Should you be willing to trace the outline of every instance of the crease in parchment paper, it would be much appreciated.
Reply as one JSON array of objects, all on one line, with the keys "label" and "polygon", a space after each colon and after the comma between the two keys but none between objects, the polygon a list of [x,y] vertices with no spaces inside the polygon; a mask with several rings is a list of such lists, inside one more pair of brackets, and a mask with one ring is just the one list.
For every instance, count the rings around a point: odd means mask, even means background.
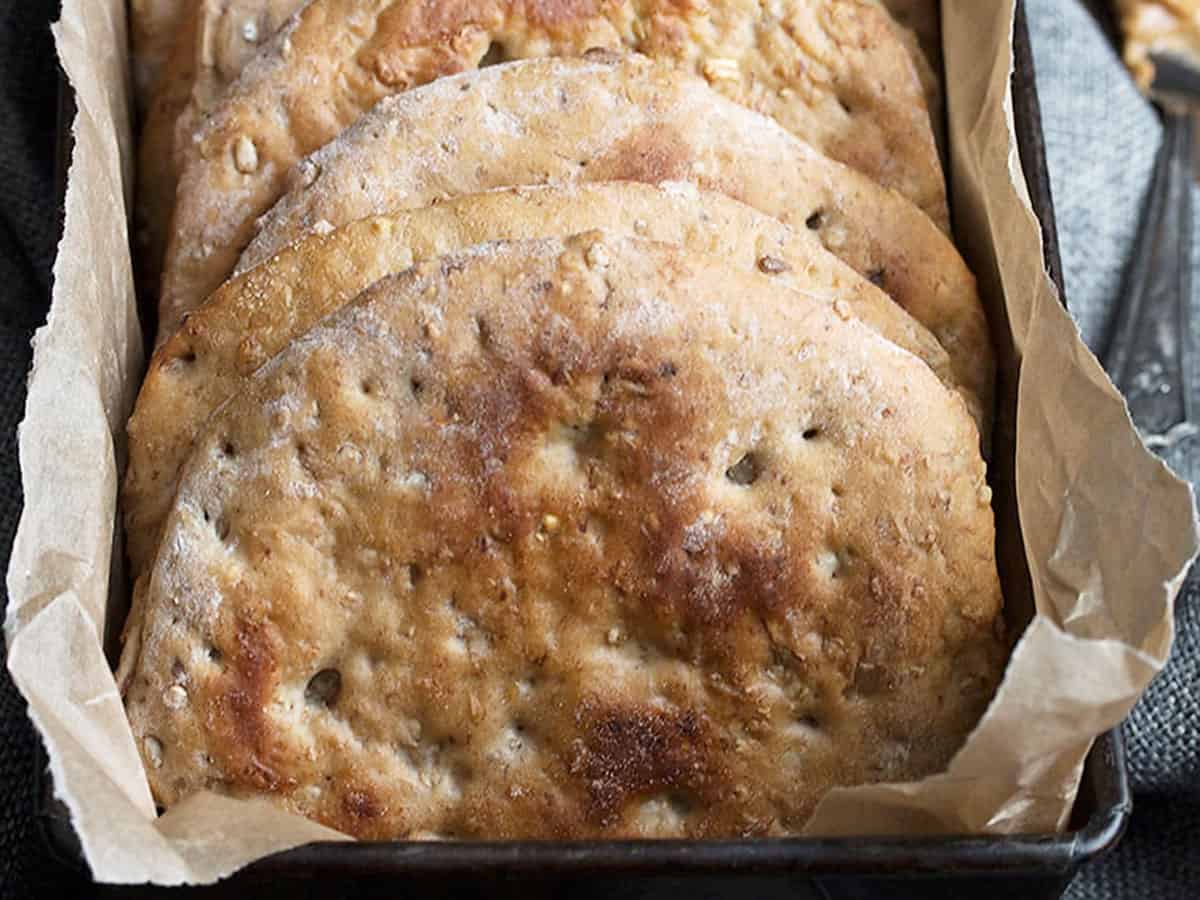
[{"label": "crease in parchment paper", "polygon": [[[1012,124],[1011,41],[1014,1],[942,0],[955,223],[986,297],[1005,304],[989,311],[997,339],[1021,365],[1016,402],[1016,495],[1037,612],[1020,636],[995,699],[946,772],[915,782],[835,790],[820,804],[808,831],[826,835],[1047,832],[1064,827],[1092,739],[1121,720],[1164,663],[1171,641],[1173,600],[1198,544],[1191,491],[1140,446],[1120,398],[1080,339],[1046,275],[1039,230],[1021,173]],[[123,430],[143,367],[127,235],[132,166],[124,0],[66,0],[55,34],[64,68],[75,86],[79,111],[51,316],[38,335],[20,449],[26,504],[8,571],[8,664],[46,746],[55,789],[67,807],[95,877],[105,882],[207,883],[263,856],[304,842],[340,838],[326,828],[280,811],[269,803],[197,794],[158,817],[101,641],[115,623],[107,622]]]}]

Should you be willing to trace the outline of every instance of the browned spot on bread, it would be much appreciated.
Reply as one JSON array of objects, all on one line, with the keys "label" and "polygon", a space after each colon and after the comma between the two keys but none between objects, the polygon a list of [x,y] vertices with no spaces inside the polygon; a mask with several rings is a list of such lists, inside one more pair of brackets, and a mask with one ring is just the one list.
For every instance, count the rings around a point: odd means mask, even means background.
[{"label": "browned spot on bread", "polygon": [[368,820],[377,818],[384,814],[385,810],[383,805],[369,788],[352,788],[345,791],[342,800],[342,807],[347,816],[354,820]]},{"label": "browned spot on bread", "polygon": [[667,181],[688,180],[692,155],[689,144],[670,126],[659,126],[632,133],[590,164],[591,176],[599,180],[626,180],[659,183]]},{"label": "browned spot on bread", "polygon": [[636,797],[670,789],[686,789],[705,796],[710,775],[712,735],[710,725],[693,710],[663,710],[648,706],[622,707],[611,705],[595,698],[587,698],[577,712],[576,719],[582,736],[575,748],[570,766],[572,774],[581,779],[589,798],[589,817],[601,825],[610,825],[618,818],[623,807]]},{"label": "browned spot on bread", "polygon": [[[471,0],[444,0],[434,3],[394,3],[384,9],[377,19],[376,38],[371,47],[371,56],[385,57],[405,47],[416,47],[438,42],[449,44],[454,37],[473,28],[481,28],[498,21],[498,11],[493,4],[480,4]],[[444,57],[452,56],[447,52]]]},{"label": "browned spot on bread", "polygon": [[[696,399],[720,390],[711,373],[690,372],[685,384],[675,385],[674,367],[657,356],[618,341],[585,342],[561,317],[549,317],[537,324],[525,354],[494,359],[445,401],[461,438],[420,456],[419,468],[433,474],[434,502],[444,516],[464,524],[445,539],[442,552],[460,558],[473,553],[477,497],[484,497],[488,530],[518,540],[536,531],[543,511],[538,503],[531,504],[513,474],[549,421],[581,407],[587,410],[578,446],[593,487],[583,499],[584,517],[604,514],[609,492],[619,485],[622,495],[620,527],[608,536],[608,554],[576,572],[582,579],[618,580],[648,623],[655,622],[652,639],[668,649],[680,628],[694,653],[729,653],[731,625],[773,615],[782,598],[801,605],[810,585],[791,553],[772,548],[752,531],[719,523],[705,540],[698,539],[696,522],[713,513],[703,485],[691,477],[707,449],[702,437],[708,410]],[[802,521],[790,529],[794,541],[806,541]]]},{"label": "browned spot on bread", "polygon": [[580,22],[595,18],[607,9],[619,6],[615,0],[561,0],[524,0],[516,5],[521,8],[525,19],[537,27],[554,30],[566,25],[578,26]]},{"label": "browned spot on bread", "polygon": [[272,729],[265,717],[264,706],[273,684],[278,649],[265,626],[240,619],[236,623],[231,647],[227,647],[220,655],[227,669],[216,680],[216,689],[212,694],[207,716],[209,726],[221,739],[215,752],[223,769],[234,779],[262,791],[277,791],[292,781],[280,772],[272,760]]},{"label": "browned spot on bread", "polygon": [[387,37],[386,43],[380,43],[376,52],[381,54],[394,53],[401,48],[444,44],[443,56],[450,57],[456,40],[476,30],[502,34],[511,29],[511,20],[521,21],[534,28],[556,33],[565,30],[576,30],[594,21],[605,9],[619,4],[608,0],[521,0],[514,3],[482,3],[477,0],[441,0],[434,2],[392,4],[379,15],[375,34]]}]

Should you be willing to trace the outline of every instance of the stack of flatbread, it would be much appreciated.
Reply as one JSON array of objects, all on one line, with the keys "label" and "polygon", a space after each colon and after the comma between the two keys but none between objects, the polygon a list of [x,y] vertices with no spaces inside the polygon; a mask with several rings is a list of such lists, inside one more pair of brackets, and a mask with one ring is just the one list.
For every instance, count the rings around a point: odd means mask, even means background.
[{"label": "stack of flatbread", "polygon": [[520,0],[133,0],[136,76],[143,112],[137,242],[142,285],[158,302],[157,346],[131,422],[123,502],[135,588],[118,678],[155,797],[167,807],[198,791],[260,797],[360,838],[707,837],[798,833],[832,787],[914,779],[943,769],[988,704],[1006,659],[985,457],[994,376],[988,329],[973,278],[953,245],[932,114],[941,107],[925,3],[858,0]]}]

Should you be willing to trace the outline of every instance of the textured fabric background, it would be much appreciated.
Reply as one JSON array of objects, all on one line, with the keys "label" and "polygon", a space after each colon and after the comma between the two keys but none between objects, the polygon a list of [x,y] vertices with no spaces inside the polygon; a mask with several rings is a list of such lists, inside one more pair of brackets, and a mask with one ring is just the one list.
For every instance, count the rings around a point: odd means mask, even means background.
[{"label": "textured fabric background", "polygon": [[[1161,133],[1157,116],[1128,79],[1103,29],[1079,0],[1025,0],[1037,71],[1047,154],[1059,231],[1068,304],[1090,346],[1102,347],[1136,233]],[[1170,663],[1139,704],[1124,729],[1136,802],[1130,832],[1114,854],[1092,867],[1071,886],[1072,899],[1200,896],[1200,592],[1194,572],[1177,604],[1177,640]],[[1200,483],[1200,453],[1194,445],[1169,459],[1178,473]],[[1193,322],[1200,325],[1200,226],[1195,235]],[[1195,208],[1200,211],[1200,191],[1195,192]]]},{"label": "textured fabric background", "polygon": [[[5,569],[21,506],[21,489],[16,453],[16,427],[22,416],[32,328],[44,318],[58,228],[53,182],[56,93],[54,48],[45,23],[56,14],[57,3],[32,0],[0,0],[0,163],[0,183],[4,183],[5,199],[0,205],[0,547]],[[0,677],[0,896],[7,898],[52,896],[52,890],[70,897],[74,883],[60,881],[32,835],[30,815],[34,803],[35,739],[24,713],[24,704],[5,672]]]},{"label": "textured fabric background", "polygon": [[[1048,156],[1056,203],[1069,304],[1092,346],[1103,340],[1131,247],[1158,140],[1156,116],[1128,82],[1105,35],[1078,0],[1026,0],[1038,71]],[[58,224],[54,208],[55,63],[47,25],[56,15],[57,0],[0,0],[0,178],[6,198],[0,206],[0,558],[7,558],[20,507],[20,484],[16,461],[15,430],[22,413],[32,328],[43,318]],[[1137,803],[1129,834],[1114,854],[1088,869],[1069,889],[1071,900],[1196,897],[1200,891],[1200,598],[1190,582],[1179,608],[1179,634],[1173,661],[1125,726]],[[46,856],[33,826],[35,741],[18,695],[5,674],[0,675],[0,899],[84,895],[86,887]],[[1173,463],[1194,478],[1200,475],[1200,453]]]}]

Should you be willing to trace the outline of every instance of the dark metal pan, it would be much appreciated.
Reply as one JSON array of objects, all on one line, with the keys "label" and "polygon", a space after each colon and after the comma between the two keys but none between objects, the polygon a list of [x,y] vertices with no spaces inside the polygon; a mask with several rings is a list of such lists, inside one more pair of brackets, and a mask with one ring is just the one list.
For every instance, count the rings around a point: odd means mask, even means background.
[{"label": "dark metal pan", "polygon": [[[1055,834],[988,837],[781,839],[730,841],[632,841],[459,843],[314,843],[263,859],[215,886],[178,891],[200,897],[368,897],[372,896],[473,897],[744,898],[924,898],[1059,898],[1079,868],[1114,847],[1125,829],[1132,807],[1120,733],[1114,729],[1100,737],[1087,758],[1080,791],[1066,832]],[[1018,5],[1013,83],[1015,129],[1033,206],[1040,217],[1049,273],[1062,294],[1062,277],[1030,46],[1022,8]],[[1007,374],[1002,359],[993,464],[1002,565],[1010,569],[1004,588],[1011,606],[1028,602],[1029,590],[1011,484],[1015,407],[1003,398],[1015,396],[1015,368]],[[66,811],[54,800],[48,775],[43,774],[45,803],[39,818],[49,848],[69,867],[85,866]],[[71,97],[64,81],[60,186],[65,190],[65,171],[70,152]],[[159,896],[161,888],[98,887],[98,896]]]}]

